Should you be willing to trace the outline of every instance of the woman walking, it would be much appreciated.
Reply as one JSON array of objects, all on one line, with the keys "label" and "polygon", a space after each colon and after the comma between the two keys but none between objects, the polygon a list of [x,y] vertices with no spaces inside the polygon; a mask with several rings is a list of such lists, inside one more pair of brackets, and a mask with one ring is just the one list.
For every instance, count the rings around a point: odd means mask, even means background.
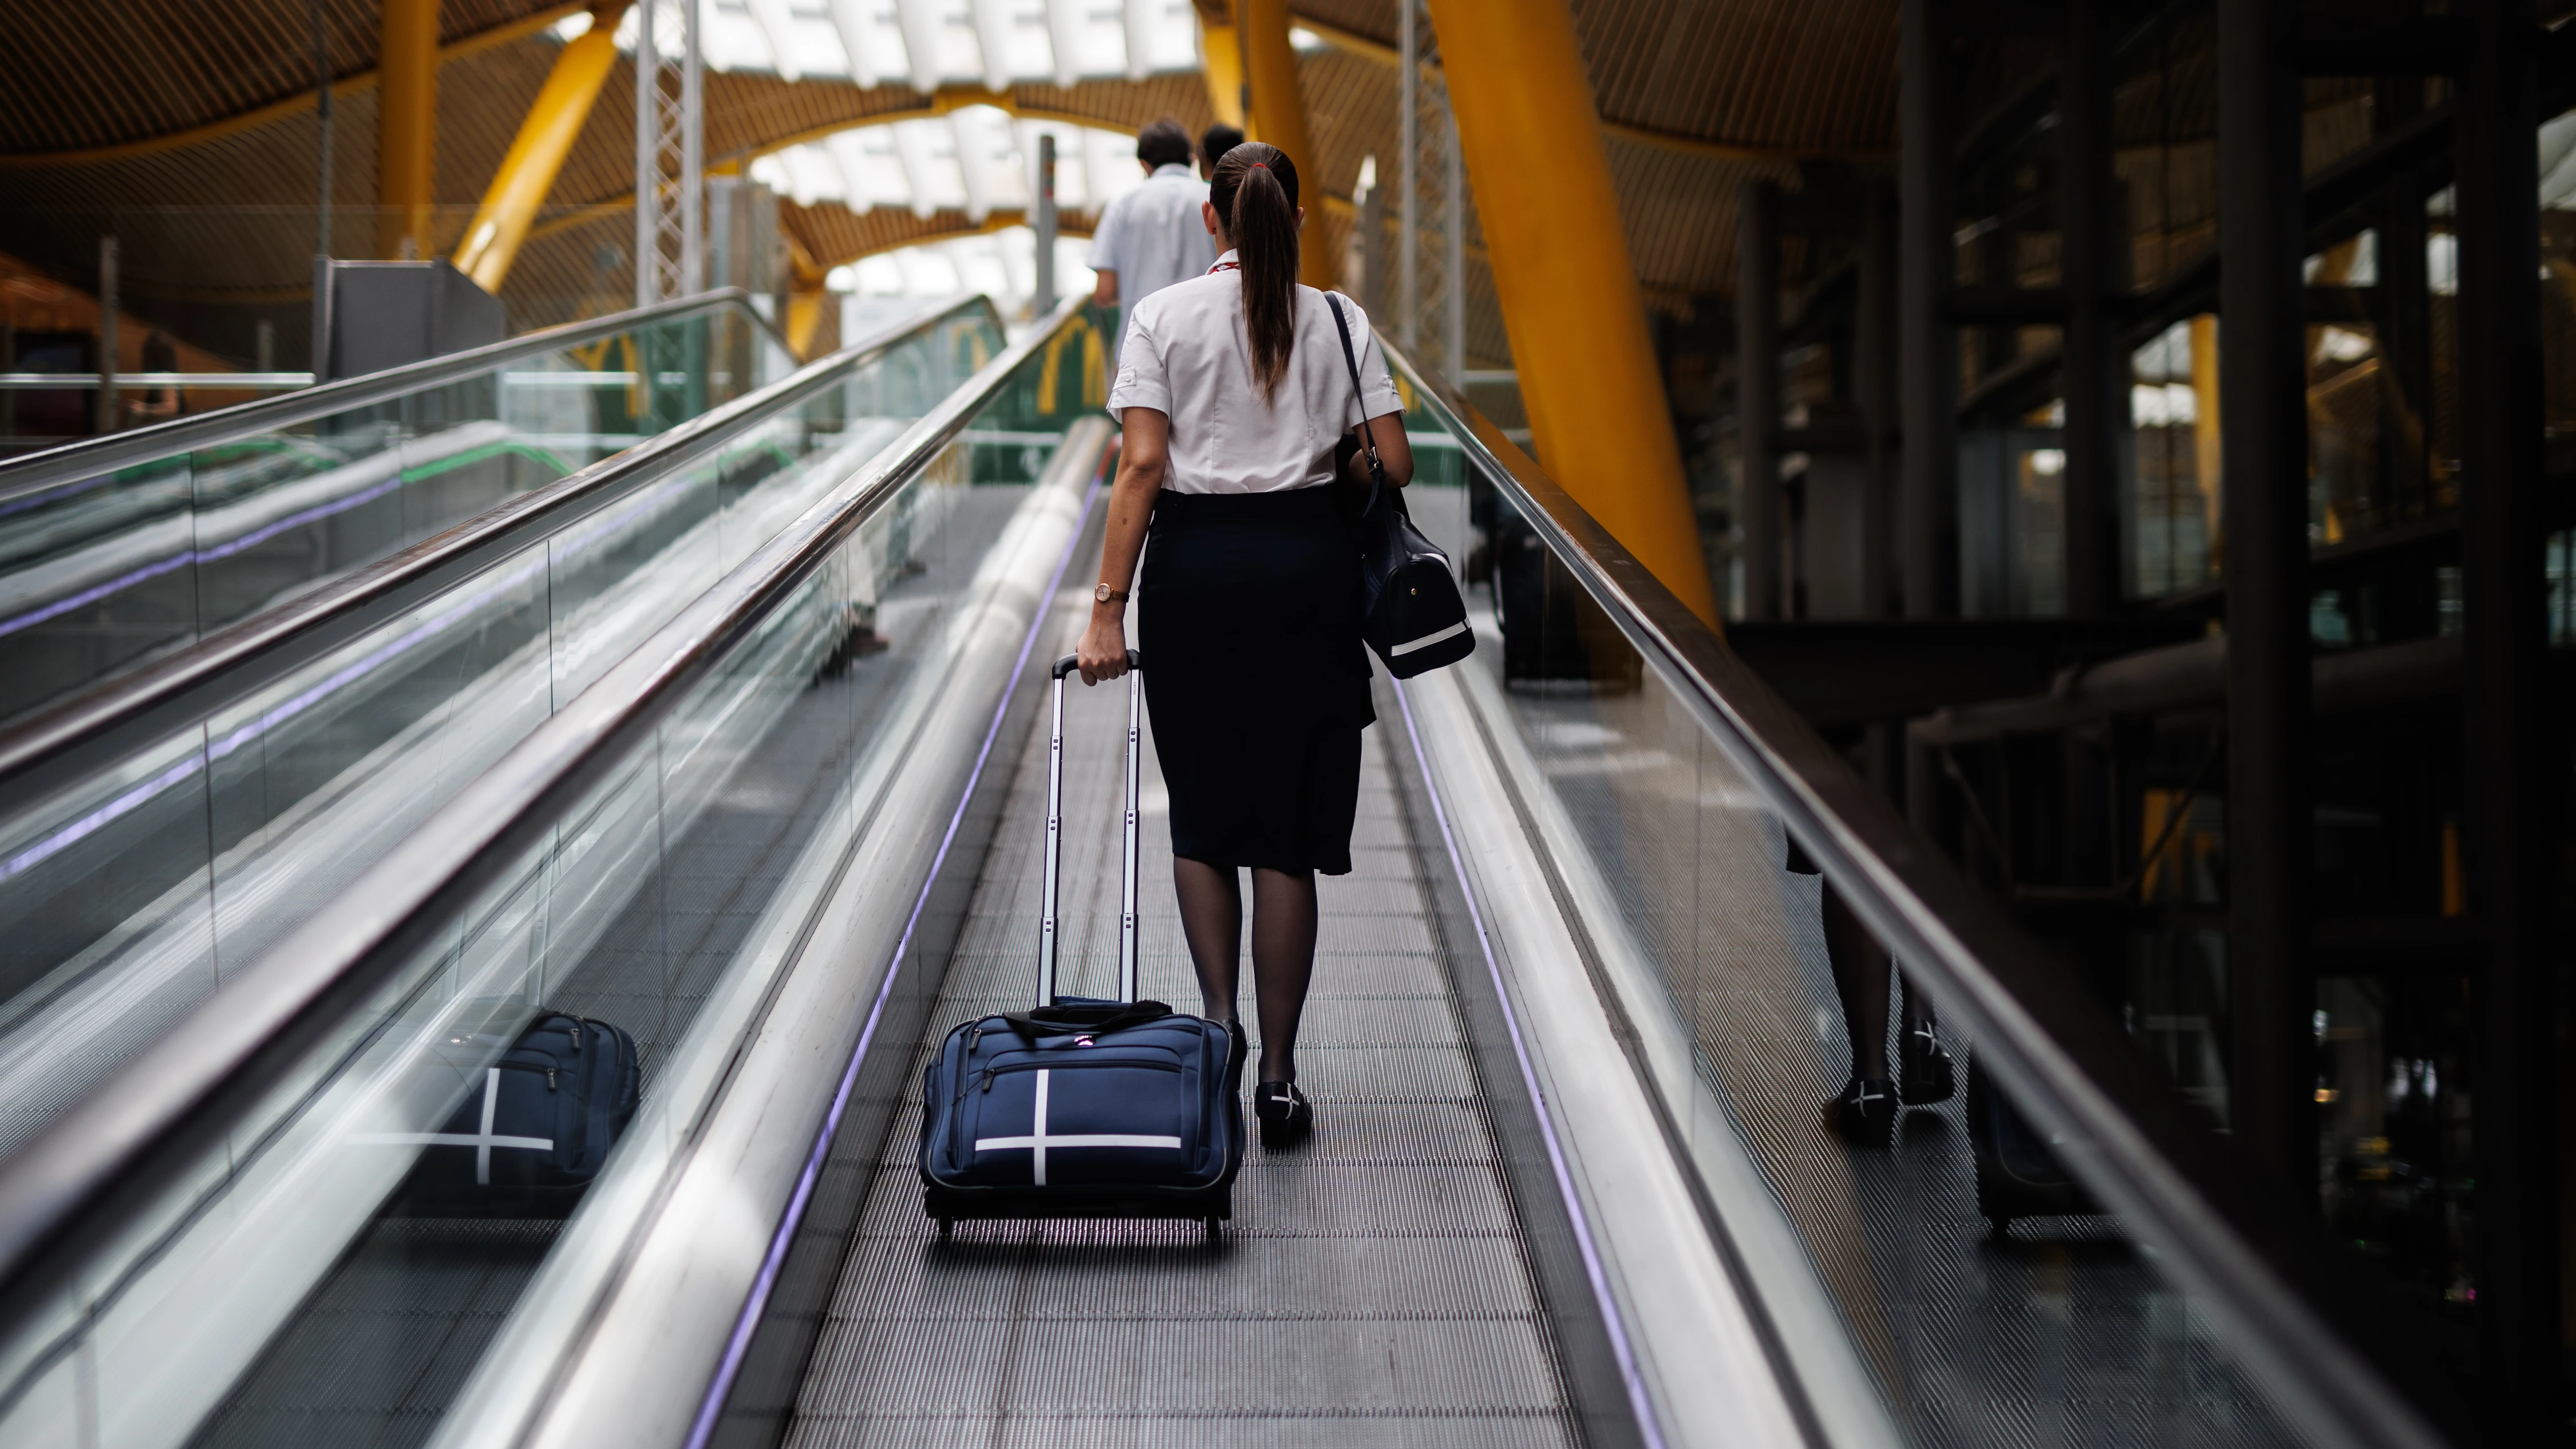
[{"label": "woman walking", "polygon": [[1288,155],[1263,143],[1231,148],[1216,166],[1202,217],[1222,254],[1207,275],[1154,292],[1131,311],[1108,408],[1122,419],[1123,440],[1092,619],[1078,651],[1087,685],[1125,673],[1124,606],[1150,536],[1150,562],[1135,590],[1147,705],[1168,791],[1176,894],[1207,1017],[1228,1023],[1241,1056],[1246,1042],[1236,1019],[1241,869],[1252,871],[1255,992],[1261,1039],[1254,1107],[1266,1147],[1290,1146],[1312,1132],[1313,1108],[1298,1087],[1294,1045],[1312,969],[1318,919],[1315,875],[1348,873],[1364,728],[1375,720],[1360,629],[1356,548],[1332,496],[1337,467],[1357,483],[1367,479],[1359,454],[1337,463],[1343,440],[1364,425],[1393,487],[1412,476],[1399,398],[1359,308],[1341,299],[1367,396],[1355,395],[1326,294],[1298,284],[1298,176]]}]

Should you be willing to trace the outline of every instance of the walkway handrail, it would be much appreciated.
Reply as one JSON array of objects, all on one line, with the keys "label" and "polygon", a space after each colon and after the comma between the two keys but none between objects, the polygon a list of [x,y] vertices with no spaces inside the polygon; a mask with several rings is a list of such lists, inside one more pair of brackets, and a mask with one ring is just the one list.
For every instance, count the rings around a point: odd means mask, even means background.
[{"label": "walkway handrail", "polygon": [[2100,1006],[2085,996],[2068,971],[1913,827],[1704,623],[1486,417],[1380,337],[1379,344],[1416,399],[1553,552],[1699,722],[1865,923],[1974,1040],[1980,1061],[1995,1071],[2077,1177],[2149,1244],[2278,1396],[2307,1438],[2384,1449],[2434,1449],[2442,1439],[2299,1293],[2330,1301],[2337,1295],[2313,1238],[2272,1192],[2264,1169],[2211,1131],[2147,1066]]},{"label": "walkway handrail", "polygon": [[[189,1170],[209,1140],[280,1081],[525,849],[534,843],[650,730],[885,503],[951,444],[1026,362],[1077,319],[1087,298],[1073,298],[1000,354],[867,463],[554,714],[286,938],[257,959],[103,1087],[0,1162],[0,1343],[59,1313],[57,1293],[86,1247],[113,1240]],[[844,352],[761,394],[773,411],[839,379],[860,360]]]},{"label": "walkway handrail", "polygon": [[775,382],[542,487],[506,500],[470,520],[289,601],[211,633],[198,643],[67,700],[0,733],[0,798],[13,784],[230,673],[245,691],[259,683],[238,670],[344,626],[381,606],[401,606],[437,586],[452,569],[495,548],[561,525],[633,477],[686,463],[722,446],[756,420],[807,397],[963,312],[982,310],[1001,326],[989,300],[979,295],[899,322]]},{"label": "walkway handrail", "polygon": [[[0,505],[51,488],[152,459],[255,437],[293,424],[378,403],[474,376],[516,360],[715,310],[736,309],[785,347],[783,335],[753,307],[750,292],[728,287],[593,319],[540,329],[485,346],[323,384],[206,413],[56,446],[0,465]],[[64,386],[82,386],[84,374],[64,374]]]}]

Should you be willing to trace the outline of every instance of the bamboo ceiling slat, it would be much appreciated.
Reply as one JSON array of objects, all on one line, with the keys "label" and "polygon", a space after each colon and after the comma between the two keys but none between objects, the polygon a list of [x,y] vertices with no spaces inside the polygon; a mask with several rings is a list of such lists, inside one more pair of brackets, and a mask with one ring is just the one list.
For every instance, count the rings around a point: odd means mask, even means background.
[{"label": "bamboo ceiling slat", "polygon": [[[112,0],[97,4],[26,5],[12,8],[8,86],[0,88],[0,154],[31,154],[118,144],[186,131],[310,91],[316,84],[311,0]],[[335,78],[372,70],[378,62],[379,5],[373,0],[323,0],[328,50]],[[451,43],[553,7],[557,0],[441,0],[441,43]]]}]

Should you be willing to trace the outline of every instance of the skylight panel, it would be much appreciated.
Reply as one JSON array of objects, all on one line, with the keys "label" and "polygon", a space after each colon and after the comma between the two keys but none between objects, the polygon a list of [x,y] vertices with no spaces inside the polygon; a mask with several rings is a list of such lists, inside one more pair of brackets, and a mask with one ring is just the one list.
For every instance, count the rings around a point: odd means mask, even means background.
[{"label": "skylight panel", "polygon": [[864,211],[879,206],[910,208],[914,200],[902,160],[897,154],[890,128],[879,126],[845,131],[828,138],[824,145],[834,158],[844,178],[848,206],[854,211]]},{"label": "skylight panel", "polygon": [[912,207],[916,215],[925,218],[942,208],[965,208],[968,199],[957,158],[954,131],[944,118],[897,122],[888,127],[894,134],[895,150],[902,163],[913,193]]},{"label": "skylight panel", "polygon": [[826,7],[841,48],[851,82],[865,89],[907,77],[910,71],[910,60],[892,0],[826,0]]}]

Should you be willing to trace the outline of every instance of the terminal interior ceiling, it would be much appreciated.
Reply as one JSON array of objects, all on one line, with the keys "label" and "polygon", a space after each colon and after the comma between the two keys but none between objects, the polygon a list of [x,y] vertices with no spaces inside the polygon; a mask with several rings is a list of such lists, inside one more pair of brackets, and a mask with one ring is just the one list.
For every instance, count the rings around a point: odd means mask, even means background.
[{"label": "terminal interior ceiling", "polygon": [[[2564,991],[2576,901],[2576,12],[2559,0],[221,0],[15,13],[0,96],[0,1445],[659,1444],[2526,1445],[2576,1440],[2576,1105]],[[1125,686],[1070,690],[1052,763],[1048,666],[1080,633],[1119,445],[1104,408],[1122,320],[1083,259],[1102,208],[1143,181],[1133,137],[1157,118],[1244,126],[1300,163],[1304,278],[1362,301],[1406,397],[1414,520],[1453,560],[1478,646],[1460,665],[1375,684],[1352,876],[1326,880],[1304,1073],[1323,1127],[1309,1148],[1249,1153],[1226,1220],[933,1221],[922,1210],[923,1074],[949,1026],[1032,998],[1051,762],[1063,775],[1064,992],[1112,991]],[[503,1083],[572,1017],[605,1033],[636,1094],[589,1156],[496,1125]],[[1148,732],[1145,736],[1143,994],[1191,1000]],[[1958,1072],[1879,1131],[1828,1107],[1881,1047],[1913,1091],[1930,1042]]]}]

